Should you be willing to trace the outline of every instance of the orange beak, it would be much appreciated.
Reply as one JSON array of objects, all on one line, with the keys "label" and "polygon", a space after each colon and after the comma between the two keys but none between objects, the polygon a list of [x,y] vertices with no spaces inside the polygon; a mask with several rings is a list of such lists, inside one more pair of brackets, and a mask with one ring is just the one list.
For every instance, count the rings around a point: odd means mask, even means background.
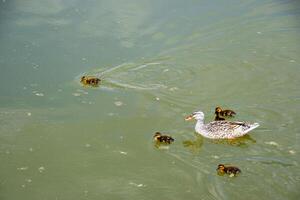
[{"label": "orange beak", "polygon": [[190,115],[186,117],[185,120],[186,121],[192,120],[194,118],[192,117],[194,116]]}]

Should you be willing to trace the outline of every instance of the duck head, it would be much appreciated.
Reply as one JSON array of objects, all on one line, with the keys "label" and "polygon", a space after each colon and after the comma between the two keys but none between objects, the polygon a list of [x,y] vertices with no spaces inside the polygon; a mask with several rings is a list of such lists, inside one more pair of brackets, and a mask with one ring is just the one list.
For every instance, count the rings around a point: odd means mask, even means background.
[{"label": "duck head", "polygon": [[195,112],[185,118],[186,121],[188,121],[192,119],[196,119],[197,121],[200,120],[204,120],[204,113],[202,111],[199,111]]},{"label": "duck head", "polygon": [[216,107],[215,110],[215,114],[218,114],[222,112],[222,111],[221,107]]},{"label": "duck head", "polygon": [[219,164],[217,170],[221,172],[224,172],[225,168],[226,167],[222,164]]},{"label": "duck head", "polygon": [[156,132],[154,136],[152,137],[156,140],[157,140],[161,137],[161,133],[160,132]]}]

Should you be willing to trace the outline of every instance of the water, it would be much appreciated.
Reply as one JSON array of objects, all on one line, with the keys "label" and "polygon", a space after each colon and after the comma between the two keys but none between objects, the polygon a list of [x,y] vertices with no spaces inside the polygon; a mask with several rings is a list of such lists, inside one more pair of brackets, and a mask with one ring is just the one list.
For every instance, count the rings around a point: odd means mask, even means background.
[{"label": "water", "polygon": [[[1,0],[0,5],[0,92],[0,199],[199,199],[299,199],[300,194],[299,145],[300,133],[299,126],[300,22],[299,2],[274,0],[256,1],[157,1],[69,1],[53,0],[45,1]],[[251,132],[251,137],[234,143],[204,139],[194,133],[194,124],[183,120],[187,114],[200,109],[206,113],[206,121],[212,120],[214,108],[218,105],[233,109],[238,113],[236,119],[261,123],[259,128]],[[217,176],[216,167],[221,163],[234,164],[242,170],[242,174],[235,178]],[[168,148],[156,148],[151,138],[156,131],[172,135],[176,141]],[[103,82],[99,88],[82,87],[78,81],[83,74],[102,76]]]}]

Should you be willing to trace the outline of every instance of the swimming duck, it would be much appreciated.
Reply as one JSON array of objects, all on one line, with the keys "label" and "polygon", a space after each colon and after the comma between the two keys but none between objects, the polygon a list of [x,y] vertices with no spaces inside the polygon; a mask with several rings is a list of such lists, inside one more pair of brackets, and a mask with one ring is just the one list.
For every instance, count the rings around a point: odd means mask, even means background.
[{"label": "swimming duck", "polygon": [[83,76],[82,75],[81,80],[80,82],[84,85],[89,85],[94,87],[98,87],[101,80],[101,79],[98,78],[93,76]]},{"label": "swimming duck", "polygon": [[174,140],[172,137],[166,135],[162,135],[160,132],[156,132],[154,136],[154,140],[157,142],[168,144],[170,144],[175,141]]},{"label": "swimming duck", "polygon": [[230,177],[237,176],[237,174],[241,173],[241,170],[238,168],[234,166],[226,166],[223,164],[219,164],[217,170],[218,174],[221,175],[228,174]]},{"label": "swimming duck", "polygon": [[226,119],[222,117],[234,117],[235,114],[236,116],[236,114],[233,110],[225,109],[227,110],[222,110],[222,108],[221,107],[217,107],[215,108],[215,112],[216,118],[215,116],[215,121],[225,120]]},{"label": "swimming duck", "polygon": [[197,111],[185,118],[186,121],[193,119],[196,119],[197,121],[195,128],[195,131],[203,136],[207,138],[214,139],[231,139],[235,138],[240,137],[246,134],[250,131],[258,127],[259,125],[258,123],[238,122],[239,121],[234,122],[230,121],[213,121],[209,123],[205,124],[204,123],[204,113],[201,111]]}]

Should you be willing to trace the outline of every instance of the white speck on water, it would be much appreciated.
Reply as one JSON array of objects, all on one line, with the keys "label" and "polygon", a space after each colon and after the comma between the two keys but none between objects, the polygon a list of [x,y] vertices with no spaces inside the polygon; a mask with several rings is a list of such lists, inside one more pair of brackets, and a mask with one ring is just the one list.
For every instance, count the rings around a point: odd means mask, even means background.
[{"label": "white speck on water", "polygon": [[21,186],[24,188],[27,186],[24,184]]},{"label": "white speck on water", "polygon": [[262,32],[257,32],[257,34],[262,34]]},{"label": "white speck on water", "polygon": [[163,71],[164,73],[169,71],[169,69],[164,69]]},{"label": "white speck on water", "polygon": [[293,150],[289,150],[289,153],[294,155],[295,154],[297,153]]},{"label": "white speck on water", "polygon": [[127,155],[128,153],[123,151],[119,151],[120,154]]},{"label": "white speck on water", "polygon": [[114,116],[118,114],[115,113],[108,113],[108,116]]},{"label": "white speck on water", "polygon": [[295,61],[296,60],[291,60],[288,62],[294,63]]},{"label": "white speck on water", "polygon": [[29,183],[31,183],[33,181],[30,179],[25,180]]},{"label": "white speck on water", "polygon": [[38,170],[41,174],[42,173],[45,171],[45,167],[42,166],[38,168]]},{"label": "white speck on water", "polygon": [[216,155],[211,156],[215,159],[219,159],[220,157]]},{"label": "white speck on water", "polygon": [[129,184],[137,187],[145,187],[147,185],[142,184],[138,184],[133,182],[129,182]]},{"label": "white speck on water", "polygon": [[86,149],[87,148],[91,147],[91,145],[89,144],[85,144]]},{"label": "white speck on water", "polygon": [[173,87],[168,90],[173,91],[175,91],[179,89],[177,87]]},{"label": "white speck on water", "polygon": [[156,100],[159,101],[161,99],[158,97],[156,97]]},{"label": "white speck on water", "polygon": [[41,97],[45,95],[42,93],[35,93],[35,95]]},{"label": "white speck on water", "polygon": [[72,93],[72,95],[76,97],[81,96],[81,94],[79,93]]},{"label": "white speck on water", "polygon": [[256,51],[252,51],[252,53],[256,54],[257,52]]},{"label": "white speck on water", "polygon": [[22,171],[24,171],[28,169],[28,167],[26,165],[25,167],[21,167],[17,168],[17,170]]},{"label": "white speck on water", "polygon": [[27,86],[26,88],[24,85],[23,90],[27,90]]},{"label": "white speck on water", "polygon": [[27,116],[31,116],[32,115],[29,111],[27,114]]},{"label": "white speck on water", "polygon": [[229,177],[234,177],[235,175],[234,174],[230,174]]},{"label": "white speck on water", "polygon": [[88,60],[85,58],[80,59],[83,61],[84,61]]},{"label": "white speck on water", "polygon": [[33,148],[29,148],[29,151],[32,152],[34,151]]},{"label": "white speck on water", "polygon": [[117,101],[113,103],[117,106],[122,106],[123,104],[123,102],[119,101]]},{"label": "white speck on water", "polygon": [[269,141],[271,142],[266,142],[264,143],[270,145],[275,146],[279,146],[279,144],[273,141]]},{"label": "white speck on water", "polygon": [[59,92],[60,92],[64,91],[61,89],[56,90]]}]

